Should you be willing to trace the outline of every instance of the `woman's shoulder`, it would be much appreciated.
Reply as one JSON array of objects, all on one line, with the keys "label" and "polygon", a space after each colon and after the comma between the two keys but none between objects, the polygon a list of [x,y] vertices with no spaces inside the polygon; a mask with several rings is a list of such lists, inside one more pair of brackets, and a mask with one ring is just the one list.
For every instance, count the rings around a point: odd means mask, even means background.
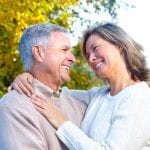
[{"label": "woman's shoulder", "polygon": [[139,82],[133,85],[132,85],[124,90],[122,93],[121,98],[122,99],[121,103],[123,104],[127,104],[129,108],[130,107],[137,105],[135,106],[137,107],[142,107],[142,105],[148,105],[146,106],[150,107],[150,89],[147,83],[142,81],[143,82]]},{"label": "woman's shoulder", "polygon": [[146,82],[142,81],[143,82],[139,82],[130,87],[129,86],[129,91],[130,89],[131,93],[141,96],[147,96],[145,95],[150,96],[150,90],[149,86]]}]

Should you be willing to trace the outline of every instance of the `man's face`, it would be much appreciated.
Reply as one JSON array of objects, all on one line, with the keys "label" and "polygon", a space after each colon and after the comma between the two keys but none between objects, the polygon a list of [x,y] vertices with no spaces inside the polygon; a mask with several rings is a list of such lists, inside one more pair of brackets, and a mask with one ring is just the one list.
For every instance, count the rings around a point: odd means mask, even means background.
[{"label": "man's face", "polygon": [[59,85],[65,83],[65,82],[70,80],[69,71],[69,70],[71,66],[75,61],[75,58],[73,54],[72,53],[72,49],[70,40],[67,34],[63,32],[57,31],[56,32],[52,32],[51,35],[49,47],[44,53],[43,67],[45,73],[44,74],[47,79],[53,81],[53,84]]}]

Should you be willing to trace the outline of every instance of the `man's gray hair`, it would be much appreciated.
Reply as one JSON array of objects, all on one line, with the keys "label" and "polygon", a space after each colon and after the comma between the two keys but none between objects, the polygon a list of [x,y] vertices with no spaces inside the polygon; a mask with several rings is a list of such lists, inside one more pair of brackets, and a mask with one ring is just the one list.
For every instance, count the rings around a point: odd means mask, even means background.
[{"label": "man's gray hair", "polygon": [[33,62],[32,51],[32,47],[36,45],[40,45],[41,46],[45,49],[47,49],[49,45],[50,35],[51,37],[51,32],[53,32],[58,31],[67,33],[67,30],[64,28],[60,26],[54,24],[46,23],[42,23],[40,24],[36,24],[28,27],[24,32],[20,40],[19,45],[19,50],[20,54],[23,64],[25,71],[30,71]]}]

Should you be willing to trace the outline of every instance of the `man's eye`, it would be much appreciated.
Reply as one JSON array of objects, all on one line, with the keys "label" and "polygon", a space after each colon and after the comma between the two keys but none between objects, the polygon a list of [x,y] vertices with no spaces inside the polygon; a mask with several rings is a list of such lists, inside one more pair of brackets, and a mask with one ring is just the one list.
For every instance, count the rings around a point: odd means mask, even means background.
[{"label": "man's eye", "polygon": [[97,50],[95,49],[98,48],[98,46],[94,46],[93,49],[93,50]]},{"label": "man's eye", "polygon": [[61,50],[65,52],[68,50],[65,48],[63,49]]}]

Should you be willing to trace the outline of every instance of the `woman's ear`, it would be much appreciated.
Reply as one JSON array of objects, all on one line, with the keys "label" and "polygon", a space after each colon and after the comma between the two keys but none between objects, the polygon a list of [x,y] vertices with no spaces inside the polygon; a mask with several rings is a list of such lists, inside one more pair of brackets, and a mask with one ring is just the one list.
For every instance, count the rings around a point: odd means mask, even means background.
[{"label": "woman's ear", "polygon": [[32,50],[33,58],[40,62],[42,62],[44,58],[44,51],[43,47],[39,46],[40,45],[36,45],[32,47]]}]

